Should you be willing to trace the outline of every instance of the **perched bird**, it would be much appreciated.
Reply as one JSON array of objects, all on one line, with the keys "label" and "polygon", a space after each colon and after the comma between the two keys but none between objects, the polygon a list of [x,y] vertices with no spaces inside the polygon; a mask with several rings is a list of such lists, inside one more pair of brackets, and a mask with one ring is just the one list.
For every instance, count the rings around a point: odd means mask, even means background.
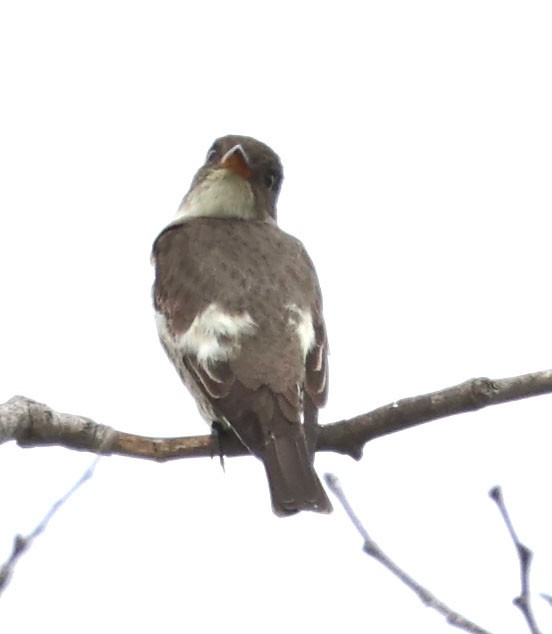
[{"label": "perched bird", "polygon": [[313,467],[318,408],[325,404],[327,392],[327,343],[320,290],[315,269],[301,242],[277,227],[276,204],[283,177],[281,162],[272,149],[251,137],[230,135],[215,140],[180,206],[175,220],[160,233],[153,246],[152,258],[156,271],[153,291],[158,333],[165,349],[206,420],[234,433],[249,451],[265,464],[274,513],[286,516],[304,510],[331,512],[331,504]]}]

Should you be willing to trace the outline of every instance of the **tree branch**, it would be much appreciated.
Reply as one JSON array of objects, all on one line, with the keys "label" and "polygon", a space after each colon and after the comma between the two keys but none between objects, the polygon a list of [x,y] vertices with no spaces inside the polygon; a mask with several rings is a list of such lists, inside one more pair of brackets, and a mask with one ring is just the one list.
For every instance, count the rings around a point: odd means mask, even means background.
[{"label": "tree branch", "polygon": [[[218,440],[212,436],[200,436],[173,438],[156,438],[134,435],[119,431],[81,416],[59,413],[45,405],[21,396],[16,396],[0,406],[0,443],[15,440],[22,448],[52,445],[107,455],[112,454],[150,459],[161,462],[174,459],[193,457],[211,457],[221,450],[225,456],[247,455],[247,450],[235,439],[225,436]],[[362,415],[319,427],[316,450],[337,452],[361,459],[364,445],[375,438],[434,420],[510,401],[552,393],[552,369],[516,377],[493,380],[486,378],[477,378],[443,390],[394,402]]]},{"label": "tree branch", "polygon": [[27,551],[34,541],[46,528],[49,522],[53,516],[81,486],[91,478],[100,457],[96,457],[93,462],[74,485],[60,498],[55,502],[32,532],[26,536],[18,535],[14,538],[11,555],[4,564],[0,566],[0,596],[11,580],[13,574],[15,565],[21,556]]},{"label": "tree branch", "polygon": [[329,488],[339,501],[353,524],[364,540],[363,550],[368,555],[372,557],[386,568],[403,583],[413,591],[426,606],[435,610],[446,618],[447,623],[473,634],[492,634],[487,630],[483,629],[446,605],[428,590],[414,579],[385,554],[375,541],[371,538],[360,520],[353,510],[344,493],[338,478],[332,474],[325,474],[325,480]]},{"label": "tree branch", "polygon": [[324,451],[334,451],[350,455],[357,459],[361,458],[363,445],[378,437],[431,421],[470,411],[475,411],[491,405],[552,393],[552,369],[516,377],[503,379],[475,378],[455,386],[424,395],[403,399],[356,417],[324,426],[319,437],[318,449]]},{"label": "tree branch", "polygon": [[496,486],[490,490],[489,494],[492,500],[496,503],[508,530],[517,552],[520,567],[521,587],[521,592],[519,596],[515,598],[513,602],[515,606],[519,608],[525,619],[531,634],[541,634],[536,622],[532,609],[529,586],[529,575],[533,554],[531,550],[519,541],[504,501],[501,488]]}]

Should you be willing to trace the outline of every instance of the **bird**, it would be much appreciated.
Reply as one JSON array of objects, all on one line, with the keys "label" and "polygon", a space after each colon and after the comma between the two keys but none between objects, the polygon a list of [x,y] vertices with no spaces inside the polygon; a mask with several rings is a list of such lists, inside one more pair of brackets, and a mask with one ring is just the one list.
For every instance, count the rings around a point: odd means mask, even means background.
[{"label": "bird", "polygon": [[283,167],[277,154],[266,144],[249,136],[229,135],[215,139],[178,209],[176,216],[158,235],[151,250],[155,273],[153,299],[158,333],[162,346],[194,399],[203,418],[215,429],[235,435],[247,450],[264,463],[274,514],[285,517],[302,511],[331,512],[332,506],[313,466],[317,431],[318,410],[326,403],[328,387],[328,343],[322,311],[322,296],[315,268],[301,241],[278,227],[276,206],[283,178]]}]

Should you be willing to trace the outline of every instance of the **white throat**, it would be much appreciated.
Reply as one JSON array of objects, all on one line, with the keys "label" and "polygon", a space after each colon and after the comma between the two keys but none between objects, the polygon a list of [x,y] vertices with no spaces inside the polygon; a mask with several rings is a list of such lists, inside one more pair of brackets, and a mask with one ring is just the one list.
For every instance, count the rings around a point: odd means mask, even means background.
[{"label": "white throat", "polygon": [[207,217],[253,219],[257,217],[255,210],[255,198],[249,182],[229,169],[219,169],[210,173],[185,196],[177,212],[177,219],[185,219],[195,217]]}]

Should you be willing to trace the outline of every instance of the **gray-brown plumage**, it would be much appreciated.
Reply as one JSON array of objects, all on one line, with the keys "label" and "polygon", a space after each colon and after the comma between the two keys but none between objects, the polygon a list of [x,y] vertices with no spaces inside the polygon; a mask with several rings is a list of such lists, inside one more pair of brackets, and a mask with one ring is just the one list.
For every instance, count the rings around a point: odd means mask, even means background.
[{"label": "gray-brown plumage", "polygon": [[332,508],[313,467],[317,410],[325,403],[327,391],[327,346],[320,291],[315,270],[301,242],[276,227],[276,203],[283,175],[278,156],[267,146],[249,137],[229,136],[216,140],[180,207],[176,220],[162,231],[154,243],[153,254],[156,270],[154,301],[160,338],[167,352],[206,420],[231,428],[247,448],[265,464],[274,512],[285,516],[302,510],[329,512]]}]

